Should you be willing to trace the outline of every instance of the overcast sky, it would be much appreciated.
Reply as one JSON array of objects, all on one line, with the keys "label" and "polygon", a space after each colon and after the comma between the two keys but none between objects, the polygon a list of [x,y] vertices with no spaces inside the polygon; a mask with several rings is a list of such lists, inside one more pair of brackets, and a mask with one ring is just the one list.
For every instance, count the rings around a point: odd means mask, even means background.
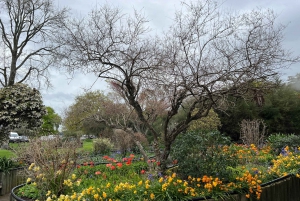
[{"label": "overcast sky", "polygon": [[[84,16],[92,9],[102,4],[107,3],[119,6],[124,12],[129,13],[133,11],[133,8],[139,11],[141,10],[150,21],[149,25],[155,33],[159,33],[171,24],[175,9],[180,7],[180,0],[99,0],[57,0],[57,4],[61,7],[66,6],[70,8],[73,15],[80,16]],[[241,12],[258,8],[269,8],[275,11],[279,15],[277,23],[288,25],[285,31],[284,47],[292,51],[296,55],[300,55],[300,0],[224,0],[223,7],[230,10]],[[44,104],[53,108],[59,115],[63,115],[63,110],[73,103],[76,96],[83,93],[85,89],[95,90],[98,89],[106,91],[105,81],[101,80],[97,80],[97,77],[93,75],[81,75],[83,74],[71,75],[63,72],[51,71],[51,78],[53,87],[47,90],[42,90]],[[283,72],[282,79],[286,79],[288,76],[292,76],[300,72],[300,64],[295,64],[290,69],[281,71]]]}]

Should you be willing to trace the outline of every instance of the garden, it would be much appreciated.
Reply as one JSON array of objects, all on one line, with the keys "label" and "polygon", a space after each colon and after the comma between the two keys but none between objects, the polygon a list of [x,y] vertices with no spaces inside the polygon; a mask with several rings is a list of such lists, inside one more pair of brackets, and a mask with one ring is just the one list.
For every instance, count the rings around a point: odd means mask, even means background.
[{"label": "garden", "polygon": [[[70,141],[64,141],[58,146],[57,141],[53,140],[44,143],[39,140],[33,140],[29,143],[17,148],[15,160],[22,164],[26,164],[27,178],[26,184],[16,190],[16,195],[22,198],[29,198],[33,200],[143,200],[177,200],[226,199],[235,194],[243,194],[247,198],[259,201],[262,191],[262,185],[275,179],[288,175],[299,177],[300,157],[300,149],[296,145],[300,140],[299,136],[275,134],[268,137],[264,146],[259,147],[253,144],[245,145],[233,143],[226,137],[217,132],[188,131],[175,141],[171,156],[168,160],[168,168],[165,172],[160,172],[160,161],[156,161],[149,150],[149,160],[145,161],[142,155],[137,152],[133,153],[127,152],[126,156],[119,151],[110,149],[103,149],[95,155],[95,143],[92,151],[87,151]],[[83,144],[91,144],[91,139]],[[29,152],[31,157],[28,157]]]}]

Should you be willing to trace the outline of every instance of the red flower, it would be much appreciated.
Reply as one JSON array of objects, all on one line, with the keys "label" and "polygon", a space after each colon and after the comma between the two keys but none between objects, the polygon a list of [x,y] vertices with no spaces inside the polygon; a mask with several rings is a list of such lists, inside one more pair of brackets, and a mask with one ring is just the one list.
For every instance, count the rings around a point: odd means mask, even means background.
[{"label": "red flower", "polygon": [[145,170],[141,170],[141,174],[145,174],[146,171]]},{"label": "red flower", "polygon": [[95,173],[96,175],[100,175],[102,173],[100,171],[96,171]]},{"label": "red flower", "polygon": [[159,165],[161,164],[159,160],[157,163],[157,166],[161,166]]},{"label": "red flower", "polygon": [[123,164],[121,163],[117,163],[117,165],[120,169],[121,168]]},{"label": "red flower", "polygon": [[125,162],[126,161],[128,161],[128,158],[123,158],[122,160]]},{"label": "red flower", "polygon": [[115,170],[116,167],[112,165],[110,168],[112,169],[110,170]]},{"label": "red flower", "polygon": [[126,165],[130,165],[131,164],[131,160],[128,160],[126,163]]},{"label": "red flower", "polygon": [[113,165],[111,164],[106,164],[106,167],[111,167]]},{"label": "red flower", "polygon": [[130,158],[134,158],[135,157],[134,154],[130,154]]},{"label": "red flower", "polygon": [[77,164],[77,168],[80,168],[82,166],[78,165]]}]

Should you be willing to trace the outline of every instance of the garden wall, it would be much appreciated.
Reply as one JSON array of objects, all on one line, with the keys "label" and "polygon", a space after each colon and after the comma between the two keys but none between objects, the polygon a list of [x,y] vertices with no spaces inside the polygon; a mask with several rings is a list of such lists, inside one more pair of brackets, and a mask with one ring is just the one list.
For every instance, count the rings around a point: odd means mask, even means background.
[{"label": "garden wall", "polygon": [[4,195],[10,193],[12,189],[13,188],[18,185],[25,182],[26,180],[24,172],[24,168],[15,168],[17,169],[12,169],[5,172],[0,172],[0,195]]}]

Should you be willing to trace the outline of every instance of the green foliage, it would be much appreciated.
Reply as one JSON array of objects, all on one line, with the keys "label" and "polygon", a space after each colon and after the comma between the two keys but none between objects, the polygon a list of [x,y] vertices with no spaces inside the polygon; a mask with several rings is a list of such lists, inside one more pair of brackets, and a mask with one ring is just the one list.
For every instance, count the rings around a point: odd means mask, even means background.
[{"label": "green foliage", "polygon": [[267,142],[275,152],[276,153],[278,154],[287,146],[291,148],[296,148],[300,146],[300,136],[292,134],[288,135],[286,134],[276,133],[278,134],[274,134],[270,135],[267,139]]},{"label": "green foliage", "polygon": [[94,146],[93,152],[95,155],[100,154],[106,154],[110,153],[114,146],[114,145],[111,141],[110,139],[106,138],[98,138],[100,139],[95,139],[94,142],[93,146]]},{"label": "green foliage", "polygon": [[215,131],[221,126],[221,123],[220,118],[219,118],[217,113],[212,109],[211,109],[206,117],[201,118],[190,123],[188,130],[190,131],[197,130]]},{"label": "green foliage", "polygon": [[2,126],[0,131],[2,134],[1,136],[4,140],[7,136],[9,131],[19,128],[23,127],[32,132],[36,131],[42,124],[42,117],[46,112],[45,108],[43,104],[41,95],[39,91],[31,88],[24,84],[19,83],[12,86],[5,87],[0,89],[0,125]]},{"label": "green foliage", "polygon": [[0,157],[0,172],[6,172],[10,169],[15,168],[20,166],[20,164],[11,159],[10,159],[6,157]]},{"label": "green foliage", "polygon": [[35,200],[41,198],[41,193],[36,186],[31,183],[32,184],[27,184],[18,189],[17,193],[16,193],[19,197],[30,198]]},{"label": "green foliage", "polygon": [[43,119],[42,129],[42,133],[45,134],[57,134],[58,132],[58,128],[62,120],[60,116],[59,115],[55,113],[54,109],[50,107],[46,107],[47,112],[48,113],[44,115],[42,119]]},{"label": "green foliage", "polygon": [[234,159],[230,159],[222,150],[222,145],[228,145],[230,142],[229,138],[222,135],[218,132],[207,132],[191,131],[186,133],[182,134],[175,140],[171,155],[173,159],[177,160],[179,166],[177,172],[183,177],[191,176],[194,177],[198,177],[203,175],[216,176],[220,178],[225,178],[227,174],[226,169],[227,166],[235,166],[235,162]]}]

